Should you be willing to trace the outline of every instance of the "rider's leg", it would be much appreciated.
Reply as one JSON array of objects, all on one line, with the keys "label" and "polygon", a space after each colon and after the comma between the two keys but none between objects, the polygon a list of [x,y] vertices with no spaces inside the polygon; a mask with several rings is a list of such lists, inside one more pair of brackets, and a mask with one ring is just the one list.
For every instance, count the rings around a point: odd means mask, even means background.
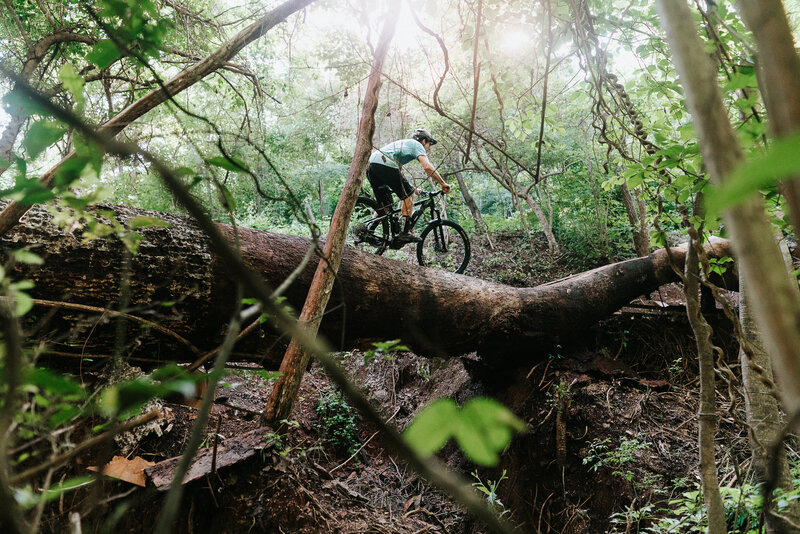
[{"label": "rider's leg", "polygon": [[400,184],[403,195],[399,195],[402,200],[401,212],[402,212],[404,221],[403,234],[410,235],[411,229],[411,217],[413,212],[414,194],[416,190],[402,174],[400,177]]},{"label": "rider's leg", "polygon": [[409,233],[411,228],[410,227],[411,217],[413,210],[414,195],[412,194],[402,200],[401,212],[403,216],[404,222],[403,229],[403,233]]},{"label": "rider's leg", "polygon": [[392,207],[392,193],[391,189],[386,182],[385,174],[386,174],[385,168],[387,167],[372,163],[368,169],[366,174],[379,208],[382,214],[390,214]]},{"label": "rider's leg", "polygon": [[413,209],[414,196],[415,195],[411,194],[402,201],[402,205],[401,210],[403,216],[409,217],[412,215]]}]

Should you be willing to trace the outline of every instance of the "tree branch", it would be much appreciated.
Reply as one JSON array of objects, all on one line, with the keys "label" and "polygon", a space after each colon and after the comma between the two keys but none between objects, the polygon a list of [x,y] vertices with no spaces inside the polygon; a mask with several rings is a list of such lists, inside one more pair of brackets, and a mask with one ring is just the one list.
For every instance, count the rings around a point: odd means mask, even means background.
[{"label": "tree branch", "polygon": [[[296,11],[312,3],[315,0],[289,0],[243,30],[205,59],[184,70],[169,81],[162,88],[152,91],[132,104],[101,126],[99,131],[112,138],[134,121],[152,109],[194,84],[219,68],[246,46],[264,34]],[[28,210],[28,206],[15,201],[8,205],[0,214],[0,235],[4,234],[17,223]],[[41,176],[39,181],[46,189],[52,189],[57,172],[63,164],[75,156],[74,149],[55,166]]]}]

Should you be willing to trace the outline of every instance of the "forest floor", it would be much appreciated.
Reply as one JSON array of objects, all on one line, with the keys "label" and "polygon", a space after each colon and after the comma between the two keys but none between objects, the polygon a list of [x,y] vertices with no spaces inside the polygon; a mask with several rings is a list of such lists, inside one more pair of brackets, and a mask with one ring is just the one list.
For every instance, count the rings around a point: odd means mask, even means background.
[{"label": "forest floor", "polygon": [[[673,306],[681,300],[675,288],[659,293],[556,346],[530,347],[530,354],[512,354],[501,364],[470,354],[448,359],[429,359],[405,352],[365,362],[364,353],[353,351],[336,355],[389,421],[402,429],[425,404],[444,395],[461,403],[478,394],[497,398],[528,423],[530,432],[515,437],[496,468],[478,470],[450,443],[439,456],[478,487],[496,495],[495,508],[524,532],[598,533],[611,531],[636,532],[650,523],[648,516],[669,518],[669,500],[695,488],[698,481],[697,420],[697,386],[694,342],[683,311]],[[483,527],[384,449],[378,434],[345,404],[319,366],[313,365],[303,380],[300,399],[285,433],[267,435],[263,450],[233,465],[187,483],[176,533],[296,532],[459,533],[486,532]],[[107,478],[102,492],[80,491],[65,495],[45,512],[44,530],[62,532],[71,511],[80,512],[86,532],[151,532],[164,494],[151,487],[141,488]],[[517,286],[533,286],[574,273],[567,258],[549,259],[542,238],[522,249],[519,233],[494,234],[494,252],[478,239],[468,274]],[[272,385],[258,368],[238,363],[219,386],[203,450],[235,444],[242,435],[259,428],[259,416]],[[114,454],[156,462],[179,456],[197,412],[192,402],[164,403],[160,407],[169,416],[119,447]],[[748,456],[744,426],[736,423],[742,408],[719,386],[718,402],[722,413],[717,441],[719,466],[733,478]],[[733,364],[737,352],[723,319],[711,316],[721,348]],[[356,428],[352,441],[343,430],[351,416]],[[97,460],[91,456],[83,456],[77,470]],[[329,409],[325,414],[317,413],[321,399]],[[325,435],[324,426],[341,429]]]}]

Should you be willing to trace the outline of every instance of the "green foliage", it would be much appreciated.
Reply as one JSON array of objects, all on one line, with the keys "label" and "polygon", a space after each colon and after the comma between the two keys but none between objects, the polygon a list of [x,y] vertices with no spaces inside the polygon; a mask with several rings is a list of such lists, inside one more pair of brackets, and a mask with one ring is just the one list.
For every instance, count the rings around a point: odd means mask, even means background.
[{"label": "green foliage", "polygon": [[394,359],[393,353],[411,350],[406,346],[401,344],[399,339],[382,342],[373,342],[372,344],[374,348],[369,350],[364,353],[364,364],[368,363],[377,357],[386,360]]},{"label": "green foliage", "polygon": [[430,363],[426,360],[422,360],[415,363],[415,368],[418,375],[426,381],[430,380],[431,376],[430,371]]},{"label": "green foliage", "polygon": [[189,374],[182,368],[174,364],[170,364],[156,370],[148,376],[136,378],[112,385],[102,391],[98,401],[98,407],[101,413],[109,417],[125,417],[135,414],[147,403],[158,398],[163,398],[169,395],[176,394],[186,397],[194,396],[198,382],[208,380],[213,374]]},{"label": "green foliage", "polygon": [[207,160],[208,164],[230,171],[240,173],[246,173],[250,171],[245,164],[236,158],[219,156]]},{"label": "green foliage", "polygon": [[594,440],[589,446],[587,455],[583,460],[583,465],[588,465],[590,470],[596,471],[602,468],[609,468],[613,475],[622,477],[629,482],[633,480],[634,474],[630,467],[636,459],[636,452],[650,448],[650,444],[639,437],[621,439],[618,447],[612,448],[610,438]]},{"label": "green foliage", "polygon": [[92,484],[94,481],[94,476],[85,475],[64,480],[56,484],[47,490],[37,494],[33,489],[28,486],[16,489],[14,493],[14,498],[22,509],[30,509],[47,502],[60,498],[69,492]]},{"label": "green foliage", "polygon": [[116,44],[110,40],[101,40],[95,44],[90,52],[86,54],[86,59],[100,69],[106,69],[118,59],[120,58],[122,54]]},{"label": "green foliage", "polygon": [[505,506],[500,500],[497,491],[502,481],[507,479],[506,472],[508,472],[504,469],[501,474],[500,478],[495,481],[488,479],[485,484],[479,476],[476,470],[470,474],[478,481],[472,483],[472,486],[485,495],[490,509],[499,516],[501,517],[509,513]]},{"label": "green foliage", "polygon": [[85,413],[85,405],[89,398],[85,389],[71,377],[67,375],[58,374],[44,368],[32,368],[23,375],[26,390],[31,396],[32,410],[30,414],[21,414],[25,425],[33,431],[37,428],[46,428],[54,430]]},{"label": "green foliage", "polygon": [[272,371],[264,369],[260,369],[255,371],[255,373],[262,377],[262,378],[268,382],[272,382],[278,380],[284,374],[279,371]]},{"label": "green foliage", "polygon": [[[612,515],[612,523],[626,529],[629,521],[632,517],[637,524],[643,522],[651,524],[645,531],[652,534],[705,533],[708,527],[704,501],[700,489],[696,486],[693,490],[683,492],[679,497],[669,501],[669,508],[657,508],[652,504]],[[760,518],[763,501],[760,485],[746,484],[740,488],[725,486],[719,487],[727,523],[727,532],[734,534],[755,534],[760,532]],[[776,490],[774,500],[774,509],[781,514],[790,506],[796,506],[800,490],[796,490],[789,494]]]},{"label": "green foliage", "polygon": [[527,426],[509,410],[495,400],[484,397],[476,397],[467,402],[463,407],[459,407],[452,399],[444,398],[436,400],[421,410],[404,432],[404,438],[414,451],[425,458],[440,450],[453,437],[464,453],[477,465],[494,466],[499,460],[499,455],[509,444],[514,432],[524,432]]},{"label": "green foliage", "polygon": [[173,25],[169,19],[162,17],[154,3],[150,0],[101,0],[99,4],[101,8],[99,15],[104,19],[110,40],[100,40],[87,55],[87,59],[101,69],[107,68],[122,55],[121,46],[132,50],[146,57],[157,58],[165,36],[167,32]]},{"label": "green foliage", "polygon": [[83,110],[83,107],[85,103],[84,90],[85,81],[72,63],[65,63],[59,70],[58,78],[70,94],[73,100],[77,105],[75,112],[80,114]]},{"label": "green foliage", "polygon": [[719,275],[723,275],[727,270],[729,266],[727,264],[735,262],[732,258],[725,256],[721,258],[709,258],[709,273],[711,273]]},{"label": "green foliage", "polygon": [[60,140],[66,134],[66,128],[61,122],[42,119],[31,125],[23,141],[23,147],[25,148],[28,158],[32,160],[38,157],[46,148]]},{"label": "green foliage", "polygon": [[325,444],[329,446],[338,454],[351,454],[356,451],[358,447],[357,428],[355,422],[355,414],[338,389],[329,387],[321,391],[316,408],[316,412],[324,437]]},{"label": "green foliage", "polygon": [[754,156],[738,167],[728,179],[718,188],[711,191],[706,198],[706,209],[713,214],[718,214],[724,209],[729,209],[740,204],[757,191],[774,185],[781,180],[796,175],[800,172],[800,133],[796,133],[790,136],[772,142],[768,151]]}]

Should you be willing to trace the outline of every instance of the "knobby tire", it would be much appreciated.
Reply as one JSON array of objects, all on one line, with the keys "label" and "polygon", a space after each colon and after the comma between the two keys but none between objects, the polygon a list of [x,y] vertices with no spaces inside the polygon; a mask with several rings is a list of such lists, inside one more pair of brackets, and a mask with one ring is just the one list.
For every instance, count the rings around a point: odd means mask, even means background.
[{"label": "knobby tire", "polygon": [[[457,223],[449,220],[440,220],[429,223],[420,235],[421,241],[417,247],[417,257],[420,265],[453,272],[459,274],[464,272],[470,259],[471,253],[470,243],[466,233]],[[444,227],[449,227],[449,240],[443,245]]]},{"label": "knobby tire", "polygon": [[384,253],[390,241],[389,224],[388,217],[373,221],[378,210],[378,205],[376,201],[368,197],[359,196],[352,214],[347,236],[347,244],[363,251],[380,255]]}]

